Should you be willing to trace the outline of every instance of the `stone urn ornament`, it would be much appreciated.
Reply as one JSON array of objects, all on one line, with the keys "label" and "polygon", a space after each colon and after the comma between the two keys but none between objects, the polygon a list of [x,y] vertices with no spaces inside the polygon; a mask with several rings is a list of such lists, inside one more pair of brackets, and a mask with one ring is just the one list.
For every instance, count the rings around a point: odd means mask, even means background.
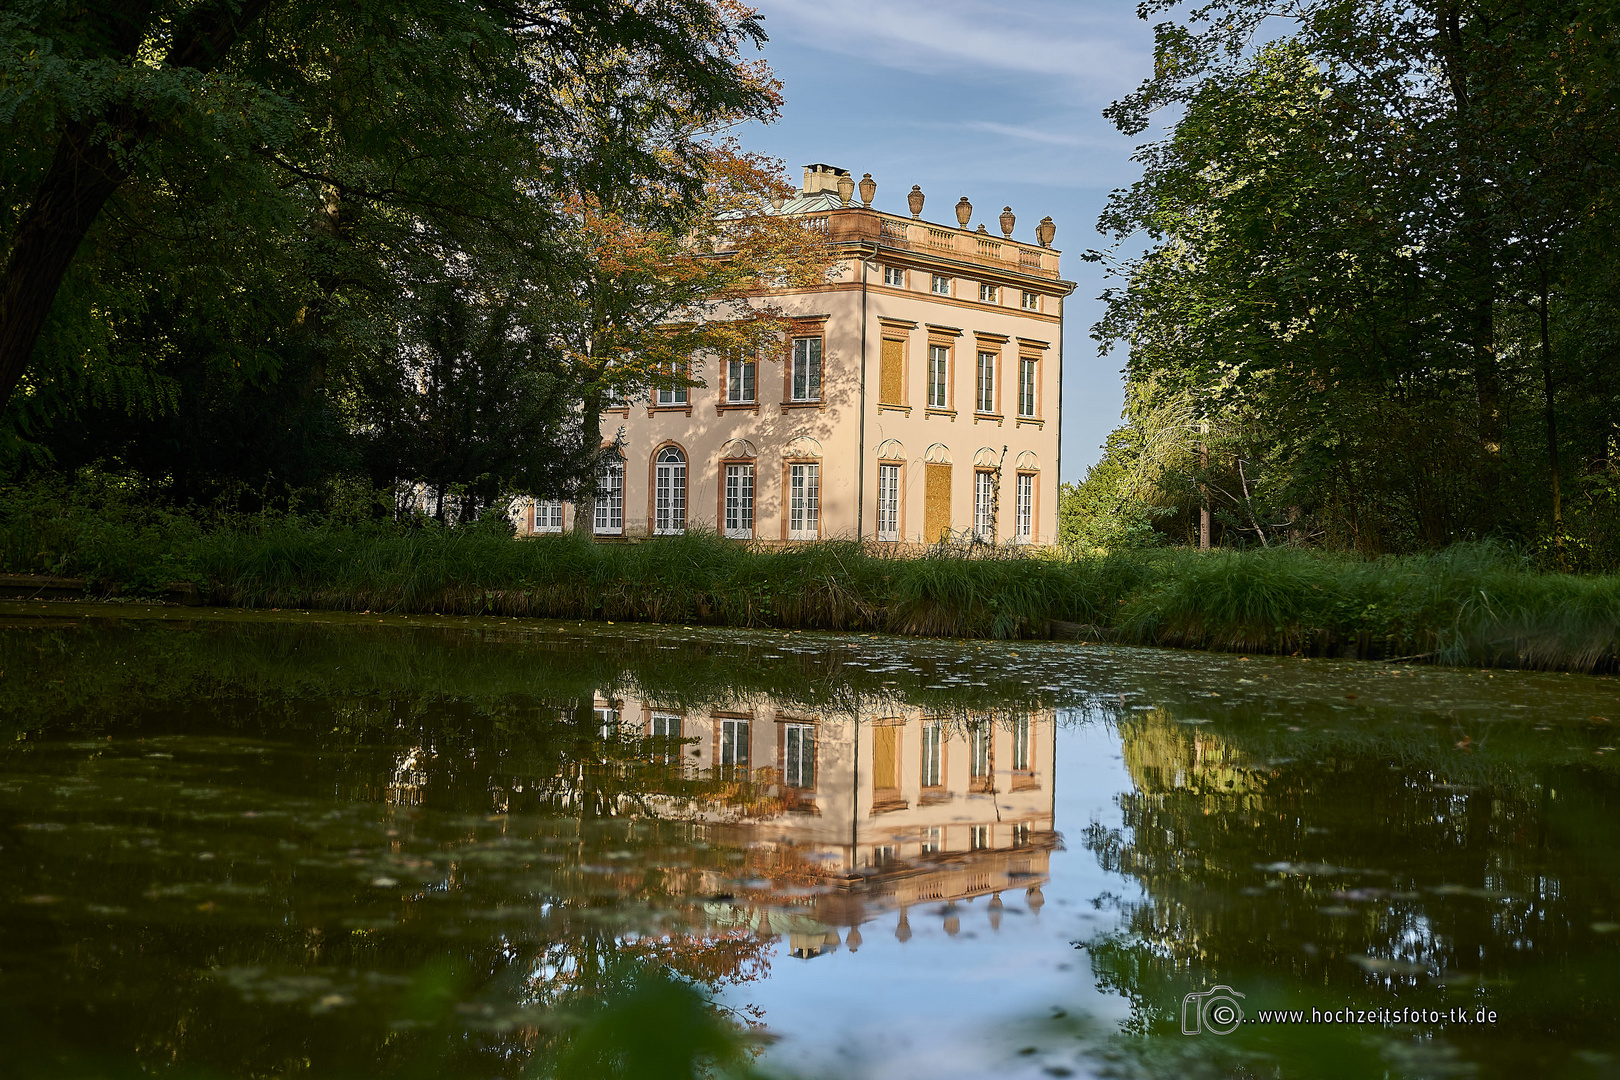
[{"label": "stone urn ornament", "polygon": [[869,208],[875,196],[877,186],[870,173],[866,172],[859,184],[860,196],[864,206]]},{"label": "stone urn ornament", "polygon": [[855,181],[847,173],[838,177],[837,182],[837,190],[841,203],[845,206],[849,205],[855,189]]},{"label": "stone urn ornament", "polygon": [[919,219],[924,205],[925,196],[918,185],[914,185],[907,196],[907,203],[913,219]]},{"label": "stone urn ornament", "polygon": [[1009,206],[1005,206],[999,218],[999,224],[1004,237],[1010,240],[1015,226],[1016,218]]},{"label": "stone urn ornament", "polygon": [[1055,234],[1056,228],[1052,218],[1048,215],[1044,217],[1037,227],[1036,236],[1041,247],[1050,247]]},{"label": "stone urn ornament", "polygon": [[955,208],[960,228],[966,230],[972,216],[973,206],[964,194],[959,200]]}]

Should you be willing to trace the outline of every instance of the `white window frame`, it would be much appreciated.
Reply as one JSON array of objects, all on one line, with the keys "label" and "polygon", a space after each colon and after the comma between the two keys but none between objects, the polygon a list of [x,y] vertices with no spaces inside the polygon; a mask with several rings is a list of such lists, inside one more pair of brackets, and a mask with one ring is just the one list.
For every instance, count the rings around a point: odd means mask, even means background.
[{"label": "white window frame", "polygon": [[899,530],[899,464],[880,463],[878,467],[877,502],[877,539],[881,541],[898,541],[900,537]]},{"label": "white window frame", "polygon": [[789,464],[789,516],[788,539],[793,540],[814,540],[819,538],[819,501],[820,489],[819,462],[795,462]]},{"label": "white window frame", "polygon": [[654,535],[680,535],[686,531],[687,515],[687,484],[689,465],[686,455],[677,446],[666,446],[659,451],[655,458],[654,471]]},{"label": "white window frame", "polygon": [[884,285],[901,288],[905,288],[905,270],[899,267],[885,266],[884,271]]},{"label": "white window frame", "polygon": [[996,414],[996,373],[998,354],[980,350],[977,354],[976,371],[976,411],[985,414]]},{"label": "white window frame", "polygon": [[622,535],[624,530],[624,483],[625,463],[621,456],[605,459],[599,466],[595,510],[594,531],[596,535]]},{"label": "white window frame", "polygon": [[970,779],[988,779],[991,774],[994,728],[989,718],[982,718],[969,725],[969,762]]},{"label": "white window frame", "polygon": [[721,720],[718,760],[717,764],[723,768],[733,768],[748,769],[750,764],[750,720],[742,718],[726,718]]},{"label": "white window frame", "polygon": [[944,851],[943,836],[943,829],[937,826],[924,828],[919,847],[920,853],[924,855],[938,853]]},{"label": "white window frame", "polygon": [[653,710],[649,719],[650,738],[652,741],[652,760],[669,764],[679,764],[681,760],[683,718],[681,714]]},{"label": "white window frame", "polygon": [[823,338],[818,336],[794,337],[790,389],[790,400],[794,402],[814,402],[822,400],[823,376]]},{"label": "white window frame", "polygon": [[[689,387],[683,386],[675,386],[659,387],[656,392],[656,404],[661,407],[682,407],[690,404],[689,397]],[[674,369],[676,377],[684,378],[686,374],[685,366],[682,365]]]},{"label": "white window frame", "polygon": [[1037,393],[1039,373],[1039,361],[1037,357],[1020,357],[1019,366],[1019,389],[1018,416],[1023,417],[1035,417],[1037,413]]},{"label": "white window frame", "polygon": [[930,291],[934,294],[947,296],[951,295],[951,286],[952,278],[945,275],[931,274]]},{"label": "white window frame", "polygon": [[990,824],[974,825],[970,827],[970,851],[987,850],[991,847],[992,837]]},{"label": "white window frame", "polygon": [[620,709],[613,706],[595,706],[594,711],[598,725],[600,739],[608,740],[616,737],[620,720]]},{"label": "white window frame", "polygon": [[997,303],[999,293],[996,285],[988,283],[980,283],[979,290],[979,298],[981,302],[992,303]]},{"label": "white window frame", "polygon": [[920,751],[920,786],[924,788],[942,788],[944,780],[943,757],[943,724],[939,721],[924,721],[921,726]]},{"label": "white window frame", "polygon": [[801,789],[813,789],[815,785],[816,757],[816,737],[814,725],[790,723],[782,725],[783,753],[783,782],[785,786]]},{"label": "white window frame", "polygon": [[1014,771],[1029,771],[1031,767],[1031,723],[1028,715],[1014,716],[1009,723],[1012,734],[1012,757],[1011,766]]},{"label": "white window frame", "polygon": [[732,462],[724,465],[724,518],[722,525],[726,537],[736,539],[753,539],[755,524],[755,492],[757,472],[754,462]]},{"label": "white window frame", "polygon": [[1014,539],[1015,543],[1031,543],[1033,534],[1033,512],[1035,481],[1035,475],[1030,473],[1018,473],[1015,482],[1015,508]]},{"label": "white window frame", "polygon": [[532,505],[532,531],[537,534],[548,533],[560,533],[563,529],[563,503],[559,500],[547,500],[535,499]]},{"label": "white window frame", "polygon": [[757,404],[757,358],[750,356],[734,356],[727,361],[727,389],[726,400],[728,404]]},{"label": "white window frame", "polygon": [[985,542],[994,542],[995,478],[994,472],[987,470],[976,470],[974,476],[974,529],[976,537]]},{"label": "white window frame", "polygon": [[1021,298],[1021,305],[1024,310],[1035,311],[1040,311],[1040,294],[1035,292],[1027,291],[1023,291]]},{"label": "white window frame", "polygon": [[941,345],[930,345],[928,363],[928,407],[936,409],[949,409],[949,391],[950,346]]}]

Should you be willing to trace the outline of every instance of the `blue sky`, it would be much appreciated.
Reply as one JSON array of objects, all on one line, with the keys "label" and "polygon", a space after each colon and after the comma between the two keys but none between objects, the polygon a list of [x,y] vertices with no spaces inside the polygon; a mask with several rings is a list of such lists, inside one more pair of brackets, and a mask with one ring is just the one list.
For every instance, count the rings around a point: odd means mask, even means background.
[{"label": "blue sky", "polygon": [[784,84],[786,105],[780,122],[739,132],[745,147],[784,159],[794,180],[805,162],[827,162],[860,175],[869,171],[879,186],[874,206],[905,214],[905,194],[917,183],[927,196],[924,218],[954,223],[953,205],[964,193],[993,233],[1002,206],[1011,205],[1018,219],[1014,238],[1032,242],[1035,225],[1048,213],[1059,226],[1054,246],[1064,251],[1064,276],[1079,283],[1066,312],[1062,480],[1079,480],[1100,455],[1100,443],[1120,421],[1123,355],[1099,356],[1088,331],[1102,311],[1095,299],[1106,286],[1099,265],[1081,262],[1079,253],[1105,244],[1094,225],[1110,190],[1130,183],[1139,174],[1130,157],[1138,140],[1121,136],[1101,115],[1103,108],[1152,73],[1152,32],[1128,0],[1029,0],[1017,5],[969,0],[754,0],[771,38],[763,54]]}]

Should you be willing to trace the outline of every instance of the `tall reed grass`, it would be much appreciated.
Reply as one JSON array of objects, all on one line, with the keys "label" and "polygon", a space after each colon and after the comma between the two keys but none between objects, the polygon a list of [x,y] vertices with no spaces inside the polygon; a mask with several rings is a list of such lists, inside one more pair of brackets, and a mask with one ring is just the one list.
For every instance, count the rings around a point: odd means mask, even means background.
[{"label": "tall reed grass", "polygon": [[0,571],[82,577],[90,594],[155,594],[174,581],[190,582],[204,602],[232,606],[481,614],[998,638],[1065,636],[1204,649],[1591,671],[1620,667],[1620,578],[1541,573],[1509,548],[1489,543],[1460,545],[1429,555],[1367,559],[1289,548],[1242,551],[1152,550],[1073,558],[1011,549],[942,549],[907,557],[838,539],[773,551],[697,532],[638,543],[595,544],[567,535],[516,541],[496,527],[446,528],[285,514],[212,518],[144,508],[132,499],[0,490]]}]

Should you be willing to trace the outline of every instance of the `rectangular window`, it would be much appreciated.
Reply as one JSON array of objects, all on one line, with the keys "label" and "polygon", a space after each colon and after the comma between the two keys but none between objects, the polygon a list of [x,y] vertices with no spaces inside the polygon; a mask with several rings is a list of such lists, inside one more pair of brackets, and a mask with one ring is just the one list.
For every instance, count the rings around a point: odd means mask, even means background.
[{"label": "rectangular window", "polygon": [[723,719],[721,723],[719,754],[719,765],[723,768],[733,768],[746,770],[749,765],[749,736],[750,722],[745,719]]},{"label": "rectangular window", "polygon": [[1014,717],[1011,723],[1012,735],[1012,768],[1016,771],[1029,771],[1031,757],[1030,748],[1030,719],[1026,716]]},{"label": "rectangular window", "polygon": [[1018,415],[1025,417],[1036,417],[1036,394],[1038,378],[1038,359],[1031,357],[1021,357],[1020,363]]},{"label": "rectangular window", "polygon": [[985,542],[995,542],[995,473],[988,471],[975,471],[974,505],[974,529],[976,538]]},{"label": "rectangular window", "polygon": [[935,274],[931,278],[931,291],[935,294],[949,296],[951,293],[951,277]]},{"label": "rectangular window", "polygon": [[886,868],[896,864],[898,857],[897,848],[893,845],[876,845],[873,849],[871,866],[875,868]]},{"label": "rectangular window", "polygon": [[987,780],[991,774],[993,729],[989,718],[982,718],[972,723],[969,736],[970,778],[980,781]]},{"label": "rectangular window", "polygon": [[786,786],[797,788],[813,788],[815,784],[815,729],[812,725],[788,724],[783,726],[784,753],[783,782]]},{"label": "rectangular window", "polygon": [[942,762],[943,724],[937,720],[922,723],[921,730],[921,786],[925,788],[941,787],[942,783]]},{"label": "rectangular window", "polygon": [[598,470],[594,528],[596,533],[612,535],[623,534],[624,465],[622,459],[602,463]]},{"label": "rectangular window", "polygon": [[822,394],[822,339],[818,337],[794,338],[791,401],[820,401]]},{"label": "rectangular window", "polygon": [[1023,310],[1038,311],[1040,304],[1040,298],[1038,293],[1028,291],[1024,291],[1021,298]]},{"label": "rectangular window", "polygon": [[929,349],[928,382],[928,408],[948,409],[948,376],[950,351],[948,346],[932,345]]},{"label": "rectangular window", "polygon": [[920,848],[922,854],[928,854],[939,853],[943,851],[943,831],[941,827],[930,827],[923,830]]},{"label": "rectangular window", "polygon": [[619,708],[612,706],[597,706],[594,710],[599,729],[599,736],[605,740],[616,738],[618,732]]},{"label": "rectangular window", "polygon": [[726,400],[728,404],[753,404],[756,400],[757,361],[753,358],[737,356],[727,360],[727,388]]},{"label": "rectangular window", "polygon": [[989,352],[979,352],[977,358],[976,397],[976,408],[978,412],[990,414],[995,412],[996,398],[996,370],[997,354]]},{"label": "rectangular window", "polygon": [[1025,473],[1017,475],[1015,497],[1015,527],[1014,534],[1015,542],[1028,543],[1032,541],[1033,514],[1035,475]]},{"label": "rectangular window", "polygon": [[[683,406],[689,404],[688,389],[685,385],[677,386],[670,385],[659,387],[656,393],[656,403],[660,406]],[[681,365],[674,370],[674,376],[678,378],[684,378],[686,374],[685,366]]]},{"label": "rectangular window", "polygon": [[1012,826],[1012,846],[1016,848],[1029,846],[1032,830],[1029,823],[1019,823]]},{"label": "rectangular window", "polygon": [[878,468],[877,513],[877,538],[881,541],[899,541],[899,480],[900,466],[893,464],[880,464]]},{"label": "rectangular window", "polygon": [[650,735],[653,761],[671,764],[680,764],[682,728],[682,717],[678,714],[655,712],[650,716]]},{"label": "rectangular window", "polygon": [[534,517],[532,531],[536,533],[560,533],[563,527],[563,504],[557,500],[536,500],[534,504]]},{"label": "rectangular window", "polygon": [[893,723],[872,727],[873,757],[873,784],[875,789],[887,791],[899,788],[899,767],[901,747],[901,728]]},{"label": "rectangular window", "polygon": [[885,338],[882,342],[880,364],[879,398],[880,404],[903,405],[904,383],[905,341]]},{"label": "rectangular window", "polygon": [[789,466],[789,540],[813,540],[819,537],[819,465],[812,463],[796,463]]},{"label": "rectangular window", "polygon": [[989,849],[991,841],[991,827],[987,825],[975,825],[970,828],[970,849],[975,851]]},{"label": "rectangular window", "polygon": [[905,273],[904,269],[896,267],[885,267],[884,272],[884,281],[885,285],[901,288],[905,287]]},{"label": "rectangular window", "polygon": [[981,283],[979,287],[979,298],[982,302],[995,303],[998,297],[998,290],[996,285]]},{"label": "rectangular window", "polygon": [[754,534],[754,494],[755,468],[753,464],[734,464],[725,466],[725,535],[730,538],[752,539]]}]

